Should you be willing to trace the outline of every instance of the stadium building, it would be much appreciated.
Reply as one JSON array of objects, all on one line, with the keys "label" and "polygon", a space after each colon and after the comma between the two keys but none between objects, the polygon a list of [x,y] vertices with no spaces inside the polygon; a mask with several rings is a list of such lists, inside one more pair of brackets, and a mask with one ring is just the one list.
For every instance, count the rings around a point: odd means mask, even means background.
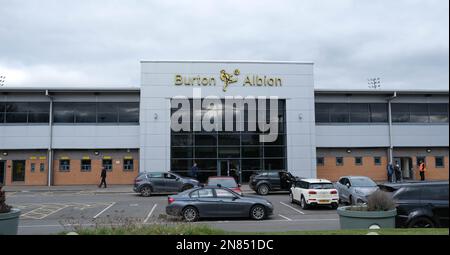
[{"label": "stadium building", "polygon": [[448,91],[419,90],[415,89],[396,91],[376,89],[356,90],[328,90],[314,89],[313,63],[307,62],[191,61],[142,61],[141,66],[141,83],[139,87],[55,87],[49,88],[0,86],[0,183],[7,185],[65,185],[98,184],[101,168],[105,167],[109,171],[108,184],[132,184],[139,172],[168,171],[188,175],[193,164],[198,163],[200,181],[214,175],[236,175],[244,184],[252,173],[267,170],[287,170],[298,176],[327,178],[334,181],[344,175],[365,175],[379,181],[387,180],[386,167],[389,161],[400,164],[403,179],[419,179],[418,162],[423,160],[427,165],[426,179],[448,180],[449,172],[448,152],[449,146],[449,134]]}]

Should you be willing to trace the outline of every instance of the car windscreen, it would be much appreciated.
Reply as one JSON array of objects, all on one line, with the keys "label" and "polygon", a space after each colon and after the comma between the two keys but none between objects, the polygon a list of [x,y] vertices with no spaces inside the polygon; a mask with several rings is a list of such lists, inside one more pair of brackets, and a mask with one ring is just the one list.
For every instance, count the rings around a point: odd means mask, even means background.
[{"label": "car windscreen", "polygon": [[334,189],[334,185],[331,183],[312,183],[309,185],[309,189]]},{"label": "car windscreen", "polygon": [[236,188],[237,186],[237,184],[235,180],[233,179],[209,179],[208,182],[208,186],[217,186],[219,184],[223,187],[232,188]]},{"label": "car windscreen", "polygon": [[351,181],[351,185],[355,187],[375,187],[378,185],[375,182],[368,178],[352,178]]}]

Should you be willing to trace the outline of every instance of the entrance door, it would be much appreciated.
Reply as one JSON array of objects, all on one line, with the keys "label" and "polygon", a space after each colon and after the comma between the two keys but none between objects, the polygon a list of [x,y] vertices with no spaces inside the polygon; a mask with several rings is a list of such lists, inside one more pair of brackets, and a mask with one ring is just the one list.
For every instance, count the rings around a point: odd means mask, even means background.
[{"label": "entrance door", "polygon": [[25,181],[25,160],[14,160],[12,163],[13,167],[12,172],[12,182],[21,182]]},{"label": "entrance door", "polygon": [[241,176],[240,175],[239,160],[233,160],[229,159],[231,160],[219,160],[217,175],[220,176],[230,176],[234,177],[237,183],[240,183]]},{"label": "entrance door", "polygon": [[402,179],[410,180],[414,178],[412,167],[412,159],[408,157],[396,157],[398,158],[394,158],[394,164],[398,164],[400,166],[402,177]]},{"label": "entrance door", "polygon": [[5,183],[5,172],[6,166],[5,168],[6,162],[4,161],[0,161],[0,184],[4,185]]}]

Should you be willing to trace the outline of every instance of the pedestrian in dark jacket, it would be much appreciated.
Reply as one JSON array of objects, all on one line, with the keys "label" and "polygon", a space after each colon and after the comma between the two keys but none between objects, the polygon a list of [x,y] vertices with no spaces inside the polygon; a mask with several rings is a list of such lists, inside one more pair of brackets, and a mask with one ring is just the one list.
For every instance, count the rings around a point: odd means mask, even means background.
[{"label": "pedestrian in dark jacket", "polygon": [[198,170],[197,163],[194,162],[194,164],[191,169],[191,177],[196,178],[198,178]]},{"label": "pedestrian in dark jacket", "polygon": [[101,182],[99,186],[100,189],[103,184],[105,189],[106,187],[107,189],[106,179],[107,175],[107,171],[106,171],[105,167],[102,167],[101,176]]},{"label": "pedestrian in dark jacket", "polygon": [[387,166],[387,170],[388,182],[393,182],[393,178],[392,178],[393,176],[394,168],[392,164],[393,163],[389,163]]}]

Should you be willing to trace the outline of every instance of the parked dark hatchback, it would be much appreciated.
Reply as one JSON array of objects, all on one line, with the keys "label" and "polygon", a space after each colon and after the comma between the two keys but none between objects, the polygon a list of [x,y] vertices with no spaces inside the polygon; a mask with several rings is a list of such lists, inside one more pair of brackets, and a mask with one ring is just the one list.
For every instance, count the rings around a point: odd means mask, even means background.
[{"label": "parked dark hatchback", "polygon": [[294,176],[290,173],[286,171],[264,171],[251,176],[249,181],[249,185],[251,189],[255,191],[260,195],[267,195],[271,191],[289,191],[293,183],[300,178]]},{"label": "parked dark hatchback", "polygon": [[198,181],[194,179],[180,176],[176,174],[169,172],[145,172],[136,177],[135,182],[133,189],[136,192],[141,194],[142,196],[147,197],[154,193],[165,193],[172,194],[189,189],[190,189],[199,185]]},{"label": "parked dark hatchback", "polygon": [[429,182],[415,182],[391,184],[386,184],[380,185],[381,189],[388,192],[391,192],[397,205],[396,227],[403,227],[429,228],[436,227],[449,227],[449,181],[431,181]]},{"label": "parked dark hatchback", "polygon": [[166,214],[173,216],[180,216],[186,221],[191,222],[196,221],[200,218],[247,218],[249,217],[255,220],[263,220],[273,213],[273,204],[264,198],[254,196],[240,195],[225,187],[211,186],[204,186],[206,187],[194,188],[168,197],[168,205],[166,208]]}]

